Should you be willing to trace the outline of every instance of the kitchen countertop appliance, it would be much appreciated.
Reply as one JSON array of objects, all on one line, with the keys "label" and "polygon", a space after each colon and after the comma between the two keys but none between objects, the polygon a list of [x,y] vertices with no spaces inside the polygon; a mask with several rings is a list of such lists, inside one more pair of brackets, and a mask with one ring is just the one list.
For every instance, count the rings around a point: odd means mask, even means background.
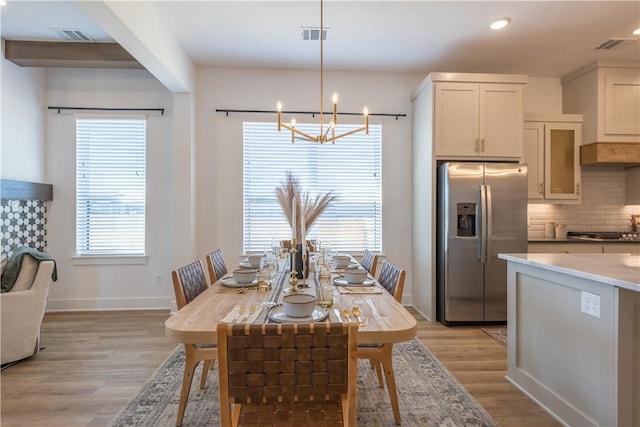
[{"label": "kitchen countertop appliance", "polygon": [[446,325],[481,323],[506,323],[507,313],[506,262],[497,258],[499,253],[527,253],[527,165],[511,163],[446,162],[438,166],[437,225],[437,319]]}]

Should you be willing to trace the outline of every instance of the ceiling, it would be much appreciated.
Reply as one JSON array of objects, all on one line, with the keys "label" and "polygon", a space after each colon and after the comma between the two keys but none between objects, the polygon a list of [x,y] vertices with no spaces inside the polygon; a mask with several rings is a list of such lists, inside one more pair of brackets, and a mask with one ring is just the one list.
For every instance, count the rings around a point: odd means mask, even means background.
[{"label": "ceiling", "polygon": [[[325,70],[340,70],[424,73],[435,71],[517,73],[537,77],[560,77],[594,60],[640,60],[640,41],[631,32],[640,26],[640,2],[636,1],[386,1],[356,1],[324,0],[324,25],[330,29],[324,47]],[[200,66],[307,69],[317,68],[319,63],[319,42],[300,40],[301,27],[320,27],[320,6],[318,1],[165,1],[147,2],[156,19],[161,21],[195,63]],[[9,0],[1,10],[1,38],[20,40],[64,40],[55,29],[78,29],[95,41],[113,41],[110,35],[86,15],[74,1],[44,1]],[[596,46],[609,38],[632,38],[610,50],[595,50]],[[511,17],[511,25],[500,31],[489,30],[489,23],[501,16]]]}]

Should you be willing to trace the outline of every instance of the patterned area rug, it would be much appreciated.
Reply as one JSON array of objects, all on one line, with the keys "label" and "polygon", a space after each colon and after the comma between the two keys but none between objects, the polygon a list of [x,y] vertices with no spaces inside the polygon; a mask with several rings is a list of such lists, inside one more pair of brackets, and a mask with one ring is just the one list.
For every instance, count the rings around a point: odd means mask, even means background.
[{"label": "patterned area rug", "polygon": [[[496,426],[498,425],[464,388],[418,340],[414,340],[394,345],[394,367],[403,426]],[[182,377],[184,356],[180,345],[157,370],[137,394],[111,421],[111,426],[164,426],[171,427],[175,425]],[[387,391],[378,387],[376,374],[367,361],[359,359],[358,390],[358,423],[362,426],[395,426],[393,415]],[[184,419],[183,426],[219,426],[217,362],[214,369],[209,372],[206,389],[200,390],[198,386],[202,369],[200,364],[196,371]]]},{"label": "patterned area rug", "polygon": [[504,346],[507,346],[507,327],[484,328],[483,326],[482,330],[498,342]]}]

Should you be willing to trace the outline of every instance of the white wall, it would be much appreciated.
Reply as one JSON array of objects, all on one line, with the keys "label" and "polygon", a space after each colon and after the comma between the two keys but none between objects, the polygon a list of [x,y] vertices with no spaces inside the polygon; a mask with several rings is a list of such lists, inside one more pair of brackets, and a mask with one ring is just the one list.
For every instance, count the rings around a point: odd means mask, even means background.
[{"label": "white wall", "polygon": [[45,151],[45,70],[38,68],[22,68],[4,59],[4,41],[2,41],[3,50],[0,62],[1,89],[0,124],[1,159],[0,174],[1,178],[35,182],[45,182]]},{"label": "white wall", "polygon": [[[52,105],[84,107],[167,108],[164,117],[156,113],[148,115],[147,138],[147,248],[148,262],[141,265],[75,265],[73,259],[75,252],[75,207],[75,122],[72,113],[47,113],[47,181],[54,186],[54,199],[51,203],[48,218],[48,250],[57,261],[59,280],[51,286],[47,310],[146,308],[167,308],[174,298],[170,275],[173,264],[173,172],[172,94],[146,71],[136,70],[49,69],[47,73],[47,104]],[[162,274],[163,285],[156,285],[157,274]]]},{"label": "white wall", "polygon": [[[202,68],[197,71],[197,156],[198,244],[196,252],[205,254],[216,248],[222,248],[228,264],[235,264],[242,253],[243,206],[242,201],[242,121],[277,121],[276,114],[263,114],[233,113],[228,116],[215,112],[215,108],[259,110],[275,110],[276,102],[281,101],[285,110],[319,111],[319,76],[317,71],[296,71],[221,69]],[[407,118],[383,118],[372,116],[369,123],[382,123],[383,181],[383,249],[386,257],[408,271],[404,294],[406,302],[411,300],[411,112],[410,94],[422,79],[423,75],[411,75],[372,73],[326,73],[324,80],[326,108],[330,107],[330,94],[335,90],[339,95],[339,112],[359,112],[366,105],[371,113],[405,113]],[[317,123],[318,118],[297,117],[298,122]],[[340,120],[348,122],[347,116],[340,116]]]}]

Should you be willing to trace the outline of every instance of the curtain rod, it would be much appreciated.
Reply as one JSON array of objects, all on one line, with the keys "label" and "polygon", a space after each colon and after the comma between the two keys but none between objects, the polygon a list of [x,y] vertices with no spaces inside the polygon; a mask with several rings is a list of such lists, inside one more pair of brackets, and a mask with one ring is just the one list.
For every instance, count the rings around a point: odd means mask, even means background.
[{"label": "curtain rod", "polygon": [[[226,113],[226,117],[231,113],[260,113],[277,114],[278,110],[256,110],[234,109],[216,109],[215,112],[221,112]],[[395,117],[396,121],[400,117],[406,117],[406,114],[402,113],[369,113],[368,116],[380,116]],[[320,114],[320,112],[310,111],[282,111],[283,114],[301,114],[310,115],[313,117]],[[363,113],[343,112],[338,112],[337,115],[363,115]]]},{"label": "curtain rod", "polygon": [[57,110],[58,114],[60,114],[62,110],[77,110],[84,111],[88,110],[91,111],[159,111],[163,116],[165,109],[163,108],[118,108],[96,107],[75,107],[53,106],[48,106],[48,110]]}]

